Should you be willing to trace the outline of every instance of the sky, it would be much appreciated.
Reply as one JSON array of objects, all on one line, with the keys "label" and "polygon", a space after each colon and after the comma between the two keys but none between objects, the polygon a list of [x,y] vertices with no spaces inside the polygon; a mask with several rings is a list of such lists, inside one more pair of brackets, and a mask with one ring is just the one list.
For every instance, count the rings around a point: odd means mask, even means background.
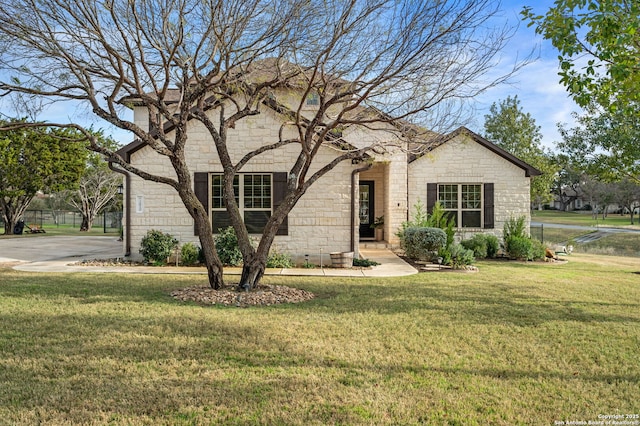
[{"label": "sky", "polygon": [[[553,4],[553,0],[502,0],[502,12],[496,19],[496,25],[518,26],[516,32],[503,52],[496,73],[505,72],[511,69],[515,61],[523,59],[533,51],[537,59],[523,68],[505,84],[489,89],[471,102],[472,113],[468,122],[459,123],[480,134],[484,133],[484,116],[489,113],[489,109],[492,104],[517,95],[523,112],[530,113],[541,130],[543,146],[553,150],[556,142],[561,140],[557,128],[557,123],[565,123],[570,125],[574,123],[571,113],[580,111],[579,107],[569,98],[565,89],[559,83],[557,52],[553,46],[536,34],[533,27],[527,27],[526,23],[521,21],[520,12],[525,5],[532,5],[535,13],[544,14]],[[53,106],[46,111],[44,119],[50,122],[56,122],[73,120],[85,125],[90,125],[93,120],[91,113],[70,109],[68,103]],[[108,126],[106,122],[95,122],[94,127],[103,129],[121,144],[131,143],[132,137],[129,132]]]},{"label": "sky", "polygon": [[476,113],[472,122],[467,127],[481,135],[484,131],[484,117],[489,111],[491,105],[507,98],[517,96],[520,101],[522,111],[530,114],[541,129],[543,146],[553,150],[556,142],[562,141],[557,128],[557,123],[572,125],[576,123],[571,114],[582,111],[568,95],[566,89],[559,82],[558,52],[550,43],[535,33],[534,27],[527,27],[526,22],[521,21],[520,11],[526,6],[532,6],[534,12],[543,15],[553,4],[553,0],[531,0],[527,1],[503,0],[502,5],[503,12],[501,18],[513,26],[519,25],[517,31],[505,50],[501,63],[505,70],[512,66],[516,58],[521,59],[525,57],[533,50],[537,59],[520,70],[508,84],[490,89],[475,99],[474,106]]}]

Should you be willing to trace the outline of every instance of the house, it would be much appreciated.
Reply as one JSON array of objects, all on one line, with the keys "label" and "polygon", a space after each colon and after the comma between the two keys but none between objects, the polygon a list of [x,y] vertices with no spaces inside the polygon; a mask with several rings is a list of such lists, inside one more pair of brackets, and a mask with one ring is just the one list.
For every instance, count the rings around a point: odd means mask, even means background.
[{"label": "house", "polygon": [[[371,226],[375,218],[384,217],[384,245],[397,246],[399,242],[396,233],[402,223],[410,218],[412,208],[420,200],[430,208],[438,200],[455,215],[459,237],[466,238],[477,232],[489,232],[501,236],[503,223],[511,217],[525,216],[529,224],[530,177],[540,175],[539,171],[466,128],[461,128],[447,135],[432,135],[429,139],[400,141],[395,147],[371,154],[370,161],[357,163],[344,161],[311,186],[291,211],[279,230],[273,247],[299,261],[305,257],[318,264],[322,255],[326,260],[330,252],[357,252],[361,241],[375,241],[375,231]],[[175,190],[165,185],[145,180],[129,173],[125,181],[125,252],[136,258],[141,240],[148,230],[156,229],[173,234],[181,243],[198,241],[193,222]],[[257,234],[281,199],[293,161],[299,153],[295,145],[287,145],[252,158],[237,176],[238,202],[249,231]],[[200,122],[194,120],[189,129],[187,160],[193,176],[195,192],[210,214],[214,231],[230,224],[222,199],[222,168],[209,134]],[[265,101],[260,113],[238,121],[227,135],[234,162],[246,152],[278,139],[285,116],[282,109]],[[175,174],[169,161],[138,140],[119,150],[119,154],[133,165],[142,166],[150,172],[170,176]],[[345,130],[340,136],[340,143],[356,147],[370,144],[372,140],[384,139],[385,130]],[[325,164],[340,154],[340,147],[329,142],[319,151],[317,164]],[[148,128],[149,113],[142,104],[132,102],[136,125]],[[289,91],[275,94],[276,98],[285,105],[296,103]],[[315,98],[310,95],[303,106],[311,113],[316,106]]]}]

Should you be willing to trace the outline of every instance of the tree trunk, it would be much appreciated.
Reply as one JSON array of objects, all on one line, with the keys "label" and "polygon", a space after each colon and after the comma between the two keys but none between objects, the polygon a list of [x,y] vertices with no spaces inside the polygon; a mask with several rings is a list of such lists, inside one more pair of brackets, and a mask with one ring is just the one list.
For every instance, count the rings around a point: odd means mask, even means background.
[{"label": "tree trunk", "polygon": [[5,218],[4,227],[4,231],[5,235],[9,235],[13,234],[13,229],[15,225],[16,224],[11,222],[13,221],[7,220]]},{"label": "tree trunk", "polygon": [[86,214],[82,214],[82,220],[80,228],[80,232],[86,232],[90,231],[92,226],[92,222]]},{"label": "tree trunk", "polygon": [[[208,215],[202,208],[192,204],[188,206],[185,202],[194,219],[199,239],[204,256],[207,270],[209,284],[212,288],[217,290],[224,286],[223,271],[223,267],[217,254],[210,221]],[[186,199],[192,199],[197,201],[195,194],[191,197],[187,196]]]},{"label": "tree trunk", "polygon": [[239,289],[246,290],[252,289],[257,287],[264,274],[266,266],[266,260],[264,256],[261,256],[257,253],[249,259],[245,259],[243,263],[242,273],[239,285]]}]

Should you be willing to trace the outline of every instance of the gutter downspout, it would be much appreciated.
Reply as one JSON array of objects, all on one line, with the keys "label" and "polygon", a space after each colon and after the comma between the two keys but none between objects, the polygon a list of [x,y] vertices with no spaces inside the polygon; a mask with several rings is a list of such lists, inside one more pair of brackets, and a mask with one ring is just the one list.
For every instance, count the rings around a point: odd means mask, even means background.
[{"label": "gutter downspout", "polygon": [[131,254],[130,227],[130,216],[131,218],[130,210],[131,203],[130,196],[130,186],[131,176],[127,171],[114,167],[114,163],[110,162],[108,164],[111,170],[117,173],[123,174],[125,178],[125,194],[123,195],[125,199],[123,204],[124,206],[124,216],[123,220],[126,225],[124,229],[125,257],[129,257]]},{"label": "gutter downspout", "polygon": [[356,214],[355,207],[358,196],[357,189],[356,180],[356,176],[360,173],[368,170],[372,168],[373,164],[369,162],[366,166],[353,170],[351,174],[351,234],[350,251],[357,253],[356,246],[355,236],[356,230]]}]

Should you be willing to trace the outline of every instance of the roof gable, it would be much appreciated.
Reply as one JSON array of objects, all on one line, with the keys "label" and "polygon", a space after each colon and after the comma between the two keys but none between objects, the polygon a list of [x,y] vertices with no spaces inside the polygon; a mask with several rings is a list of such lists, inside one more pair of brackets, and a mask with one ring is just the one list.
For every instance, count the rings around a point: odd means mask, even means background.
[{"label": "roof gable", "polygon": [[418,159],[442,145],[443,145],[461,135],[467,136],[480,145],[497,155],[501,157],[525,171],[525,176],[530,177],[542,175],[542,172],[514,155],[463,126],[446,135],[439,135],[424,143],[418,152],[410,155],[408,161],[410,163]]}]

